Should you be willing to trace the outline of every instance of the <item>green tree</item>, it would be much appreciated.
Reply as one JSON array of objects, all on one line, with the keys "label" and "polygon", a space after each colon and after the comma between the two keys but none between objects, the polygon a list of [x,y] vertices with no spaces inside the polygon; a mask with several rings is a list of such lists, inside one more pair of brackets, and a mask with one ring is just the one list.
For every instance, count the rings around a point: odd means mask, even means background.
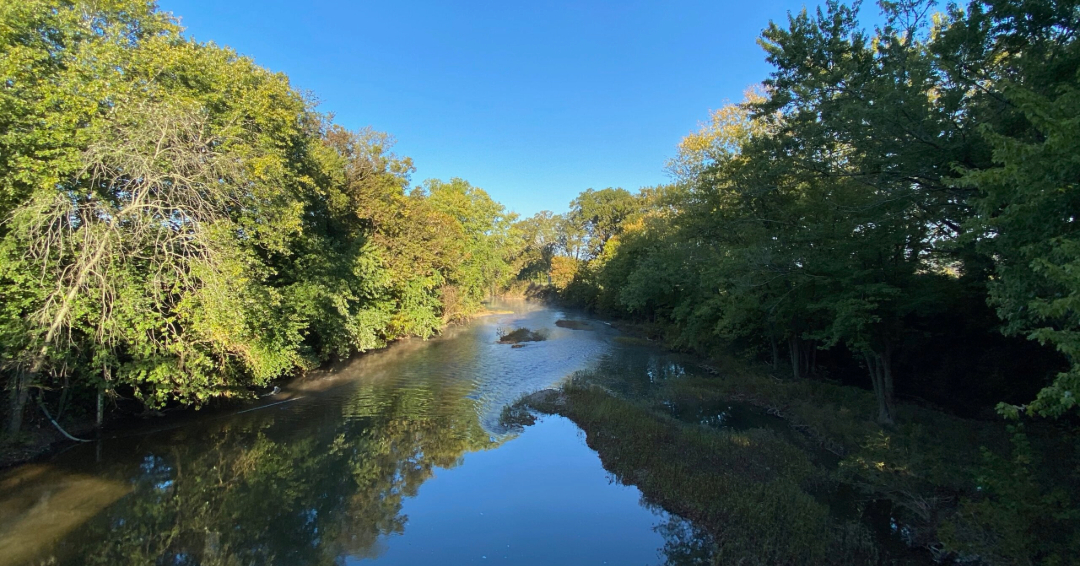
[{"label": "green tree", "polygon": [[478,308],[481,301],[506,284],[513,275],[509,262],[517,252],[511,249],[513,242],[511,227],[516,216],[494,200],[484,191],[459,178],[453,178],[448,182],[429,180],[425,183],[424,192],[435,209],[455,219],[460,226],[465,238],[462,262],[449,281],[460,290],[458,310],[450,311],[451,318],[466,314]]},{"label": "green tree", "polygon": [[637,203],[631,193],[621,188],[608,188],[598,191],[589,189],[581,193],[570,204],[571,209],[566,219],[581,230],[586,259],[590,259],[601,255],[605,243],[620,231],[622,223],[637,211]]},{"label": "green tree", "polygon": [[549,282],[552,265],[552,260],[559,244],[559,217],[546,210],[527,218],[517,221],[513,227],[521,239],[522,251],[516,261],[517,269],[517,278],[523,280],[531,280],[537,277],[541,278],[541,283],[545,284]]}]

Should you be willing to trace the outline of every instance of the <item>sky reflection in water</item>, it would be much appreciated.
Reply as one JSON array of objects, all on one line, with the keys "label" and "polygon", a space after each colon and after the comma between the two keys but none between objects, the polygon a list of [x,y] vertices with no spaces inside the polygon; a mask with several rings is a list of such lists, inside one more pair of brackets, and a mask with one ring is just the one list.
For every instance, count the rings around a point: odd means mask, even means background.
[{"label": "sky reflection in water", "polygon": [[[659,552],[670,517],[641,503],[638,489],[614,483],[572,422],[550,416],[516,436],[497,425],[502,407],[528,392],[553,385],[575,371],[596,363],[611,349],[614,332],[597,322],[587,331],[556,327],[561,312],[543,309],[489,317],[428,343],[414,341],[356,359],[320,379],[298,384],[281,395],[294,401],[243,413],[223,412],[166,422],[161,432],[107,439],[97,446],[78,446],[38,466],[47,472],[34,474],[31,467],[10,470],[0,480],[0,564],[283,564],[478,564],[493,562],[526,564],[653,564],[665,561]],[[520,326],[549,331],[549,339],[516,349],[496,343],[498,331]],[[90,481],[106,496],[72,500],[72,486]],[[60,525],[50,529],[27,529],[34,524]]]}]

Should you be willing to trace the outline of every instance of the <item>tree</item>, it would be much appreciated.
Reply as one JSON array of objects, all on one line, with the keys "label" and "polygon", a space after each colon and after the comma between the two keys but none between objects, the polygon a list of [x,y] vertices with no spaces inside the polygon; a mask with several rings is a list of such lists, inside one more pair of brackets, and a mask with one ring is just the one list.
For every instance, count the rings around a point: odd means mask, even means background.
[{"label": "tree", "polygon": [[559,244],[559,218],[550,211],[542,211],[530,217],[517,221],[514,225],[514,229],[521,239],[522,252],[516,261],[517,269],[517,278],[521,280],[530,280],[536,277],[545,278],[541,282],[545,284],[549,282],[553,259]]},{"label": "tree", "polygon": [[477,307],[482,299],[494,294],[494,289],[501,287],[513,275],[508,262],[516,254],[510,247],[512,240],[510,230],[515,216],[494,200],[484,191],[459,178],[454,178],[447,182],[429,180],[425,182],[424,192],[435,209],[455,219],[460,226],[465,238],[462,263],[449,281],[460,289],[463,312],[451,313],[455,317]]},{"label": "tree", "polygon": [[632,194],[621,188],[607,188],[599,191],[588,189],[571,202],[571,209],[566,219],[581,229],[583,237],[586,258],[598,257],[607,241],[619,232],[621,223],[637,211],[637,204]]},{"label": "tree", "polygon": [[44,402],[52,391],[131,395],[151,408],[177,402],[199,405],[213,398],[252,395],[247,388],[412,334],[429,337],[448,321],[473,313],[482,297],[506,281],[519,244],[510,235],[512,216],[483,192],[460,180],[429,184],[431,191],[408,191],[412,160],[392,153],[393,138],[369,128],[350,133],[315,111],[312,102],[292,88],[284,75],[271,73],[228,49],[188,40],[174,19],[143,0],[107,2],[36,0],[0,5],[0,370],[9,391],[8,433],[17,435],[31,390]]},{"label": "tree", "polygon": [[[1059,416],[1074,409],[1080,384],[1078,327],[1080,281],[1076,277],[1080,237],[1074,217],[1080,206],[1080,171],[1074,158],[1080,148],[1077,126],[1080,122],[1080,44],[1077,40],[1080,16],[1074,1],[1016,2],[997,1],[971,2],[965,13],[954,9],[940,37],[939,56],[950,72],[950,80],[969,88],[979,88],[975,103],[981,119],[981,128],[992,149],[992,163],[966,168],[958,186],[978,192],[971,202],[978,214],[968,222],[979,249],[994,258],[995,277],[989,282],[990,300],[1004,324],[1005,333],[1023,335],[1058,349],[1071,364],[1025,410],[1043,416]],[[1016,415],[1021,407],[1001,406],[1009,414]]]}]

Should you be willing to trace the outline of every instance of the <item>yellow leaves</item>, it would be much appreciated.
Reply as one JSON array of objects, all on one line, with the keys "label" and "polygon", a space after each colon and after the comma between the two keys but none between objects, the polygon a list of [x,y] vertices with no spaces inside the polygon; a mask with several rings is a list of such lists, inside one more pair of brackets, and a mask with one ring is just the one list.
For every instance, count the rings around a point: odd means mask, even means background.
[{"label": "yellow leaves", "polygon": [[582,262],[570,257],[562,255],[558,255],[552,258],[551,271],[551,282],[558,289],[563,289],[573,280]]},{"label": "yellow leaves", "polygon": [[729,434],[728,439],[734,444],[743,447],[751,447],[753,443],[748,435],[744,434]]},{"label": "yellow leaves", "polygon": [[744,92],[743,103],[728,103],[719,109],[711,111],[709,121],[699,124],[699,129],[687,135],[678,145],[678,155],[668,162],[668,169],[678,177],[685,180],[698,174],[710,165],[739,154],[742,146],[753,137],[767,133],[767,121],[751,116],[751,106],[762,102],[767,98],[762,86],[752,86]]}]

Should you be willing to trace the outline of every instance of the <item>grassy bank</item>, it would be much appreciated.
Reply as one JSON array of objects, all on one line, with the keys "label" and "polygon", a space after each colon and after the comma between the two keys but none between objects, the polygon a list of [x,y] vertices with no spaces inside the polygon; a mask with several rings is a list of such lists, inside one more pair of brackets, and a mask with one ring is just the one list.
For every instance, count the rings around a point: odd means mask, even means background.
[{"label": "grassy bank", "polygon": [[[714,564],[852,564],[945,562],[1000,564],[1066,564],[1077,545],[1077,441],[1065,427],[1033,422],[1019,428],[1000,421],[964,419],[917,405],[900,403],[896,427],[883,428],[874,422],[876,403],[871,391],[821,381],[778,379],[759,367],[727,358],[703,363],[707,371],[687,373],[643,394],[616,393],[612,376],[582,371],[562,388],[530,395],[506,415],[511,420],[525,408],[569,417],[586,432],[589,445],[598,451],[607,469],[624,482],[639,487],[648,500],[690,520],[710,534]],[[716,426],[679,415],[709,414],[734,403],[752,406],[766,419],[741,427]],[[629,341],[651,342],[644,337],[629,337]]]},{"label": "grassy bank", "polygon": [[806,453],[772,430],[760,428],[743,431],[714,431],[702,427],[686,425],[638,403],[619,398],[595,387],[570,385],[558,392],[550,391],[527,398],[525,404],[538,411],[565,415],[587,432],[589,446],[598,451],[606,469],[617,475],[623,483],[636,485],[651,502],[692,521],[709,533],[714,554],[723,563],[762,564],[847,564],[876,563],[879,557],[869,531],[853,521],[838,523],[830,519],[828,506],[815,498],[811,492],[823,488],[828,479]]}]

